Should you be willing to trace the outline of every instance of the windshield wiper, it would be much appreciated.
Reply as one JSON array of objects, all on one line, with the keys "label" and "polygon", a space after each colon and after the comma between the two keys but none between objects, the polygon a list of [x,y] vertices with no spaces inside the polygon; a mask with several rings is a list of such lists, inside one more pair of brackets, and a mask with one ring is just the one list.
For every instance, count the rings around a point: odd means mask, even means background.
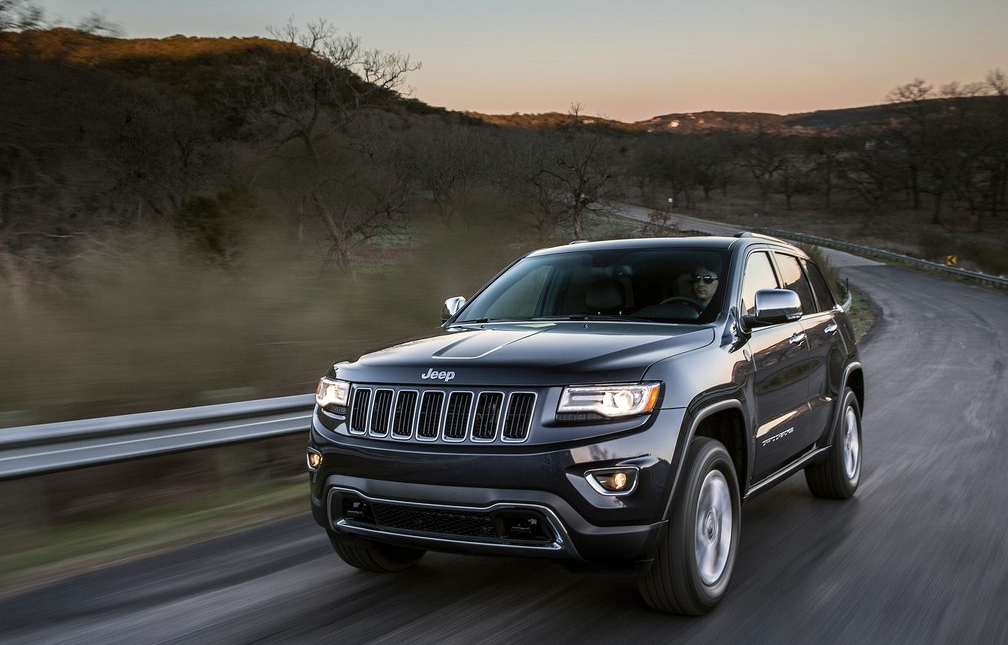
[{"label": "windshield wiper", "polygon": [[493,318],[484,317],[468,320],[457,320],[452,324],[463,325],[484,324],[488,323],[509,322],[520,322],[529,320],[524,318]]},{"label": "windshield wiper", "polygon": [[534,317],[532,320],[561,321],[628,321],[635,322],[650,321],[650,319],[616,315],[586,314],[573,314],[571,315],[549,316]]}]

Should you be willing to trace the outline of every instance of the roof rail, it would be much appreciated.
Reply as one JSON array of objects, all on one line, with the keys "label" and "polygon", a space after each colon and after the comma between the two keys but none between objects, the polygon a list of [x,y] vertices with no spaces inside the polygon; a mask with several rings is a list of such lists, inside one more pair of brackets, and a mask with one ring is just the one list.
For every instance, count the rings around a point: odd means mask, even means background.
[{"label": "roof rail", "polygon": [[748,231],[740,231],[733,236],[737,238],[754,238],[767,240],[786,244],[787,242],[780,238],[765,234]]}]

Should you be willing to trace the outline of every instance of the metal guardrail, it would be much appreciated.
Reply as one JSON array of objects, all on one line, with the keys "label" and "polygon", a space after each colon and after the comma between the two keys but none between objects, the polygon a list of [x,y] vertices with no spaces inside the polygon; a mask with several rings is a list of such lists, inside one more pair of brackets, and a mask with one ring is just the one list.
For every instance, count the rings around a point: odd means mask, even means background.
[{"label": "metal guardrail", "polygon": [[1000,288],[1008,288],[1008,278],[970,271],[875,248],[814,236],[771,229],[762,228],[755,231],[765,234],[800,242],[822,246],[866,257],[872,257],[945,273],[987,284]]},{"label": "metal guardrail", "polygon": [[297,395],[269,399],[47,424],[0,429],[0,480],[10,479],[138,458],[268,438],[308,431],[315,395]]}]

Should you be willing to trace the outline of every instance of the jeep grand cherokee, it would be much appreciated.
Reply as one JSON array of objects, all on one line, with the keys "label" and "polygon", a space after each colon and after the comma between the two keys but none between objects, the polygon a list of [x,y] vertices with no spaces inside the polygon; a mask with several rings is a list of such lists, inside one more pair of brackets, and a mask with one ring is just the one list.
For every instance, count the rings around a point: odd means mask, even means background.
[{"label": "jeep grand cherokee", "polygon": [[814,496],[846,499],[855,493],[861,474],[861,415],[865,387],[851,326],[828,281],[804,252],[777,239],[744,233],[732,238],[643,239],[584,243],[535,251],[514,262],[468,301],[458,296],[447,301],[441,332],[333,365],[319,384],[308,449],[312,512],[341,558],[355,568],[393,572],[413,565],[427,550],[553,558],[571,564],[624,567],[636,575],[644,602],[660,610],[692,615],[708,612],[725,596],[738,550],[742,502],[801,470]]}]

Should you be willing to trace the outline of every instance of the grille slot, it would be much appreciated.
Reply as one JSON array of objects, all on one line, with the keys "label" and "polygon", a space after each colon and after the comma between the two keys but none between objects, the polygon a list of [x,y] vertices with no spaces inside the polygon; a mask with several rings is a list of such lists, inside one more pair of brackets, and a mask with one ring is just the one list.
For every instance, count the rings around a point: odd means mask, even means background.
[{"label": "grille slot", "polygon": [[472,433],[473,441],[493,441],[496,437],[503,399],[503,394],[498,392],[483,392],[479,396],[474,415]]},{"label": "grille slot", "polygon": [[438,436],[441,416],[441,409],[444,398],[444,393],[436,391],[429,391],[424,393],[422,400],[421,405],[416,434],[419,439],[435,440]]},{"label": "grille slot", "polygon": [[348,428],[350,433],[355,434],[365,434],[371,394],[371,390],[367,388],[355,389],[352,404],[352,411]]},{"label": "grille slot", "polygon": [[353,388],[347,426],[349,434],[392,439],[460,443],[468,441],[481,443],[504,442],[523,442],[528,439],[536,401],[536,394],[532,392],[473,391],[465,390],[418,390],[361,385]]},{"label": "grille slot", "polygon": [[394,438],[409,438],[412,434],[413,423],[418,397],[418,392],[410,390],[399,391],[393,416],[391,433]]},{"label": "grille slot", "polygon": [[535,401],[535,395],[531,393],[518,392],[511,395],[503,429],[503,440],[520,442],[527,439]]},{"label": "grille slot", "polygon": [[391,416],[394,393],[389,389],[377,389],[374,393],[374,400],[369,427],[369,433],[373,436],[386,436],[389,431],[389,423]]},{"label": "grille slot", "polygon": [[473,395],[469,392],[452,392],[449,397],[444,427],[444,440],[449,441],[463,441],[466,437],[469,415]]}]

